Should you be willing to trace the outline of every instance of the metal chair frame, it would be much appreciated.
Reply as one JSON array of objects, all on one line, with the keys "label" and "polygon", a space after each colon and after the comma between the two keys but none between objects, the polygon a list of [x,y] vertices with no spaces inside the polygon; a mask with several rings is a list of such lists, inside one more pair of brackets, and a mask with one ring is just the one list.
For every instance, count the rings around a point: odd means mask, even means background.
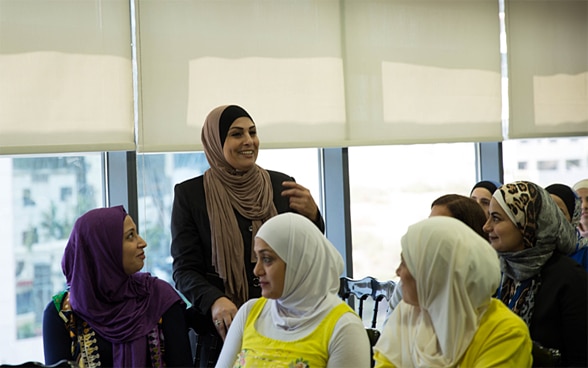
[{"label": "metal chair frame", "polygon": [[[370,298],[374,301],[374,308],[372,313],[371,324],[366,330],[370,343],[370,347],[372,355],[371,365],[374,366],[373,353],[373,347],[376,343],[380,335],[380,331],[377,328],[378,304],[383,300],[390,300],[396,286],[395,282],[390,280],[386,281],[379,281],[373,277],[369,276],[361,279],[354,279],[347,277],[340,277],[340,287],[338,293],[339,297],[348,303],[356,311],[360,318],[363,318],[363,305],[364,301]],[[353,297],[359,301],[358,309],[355,309]]]}]

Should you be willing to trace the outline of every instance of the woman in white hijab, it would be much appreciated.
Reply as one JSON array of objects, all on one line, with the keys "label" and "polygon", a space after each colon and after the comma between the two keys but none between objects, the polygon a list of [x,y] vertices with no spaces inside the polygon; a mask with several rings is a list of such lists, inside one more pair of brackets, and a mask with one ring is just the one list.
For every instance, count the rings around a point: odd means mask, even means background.
[{"label": "woman in white hijab", "polygon": [[344,269],[342,257],[334,247],[310,220],[298,214],[284,213],[271,218],[261,226],[256,236],[254,250],[258,260],[253,273],[259,278],[263,297],[248,301],[239,310],[229,330],[216,367],[370,367],[370,346],[363,323],[350,307],[337,296],[340,276]]},{"label": "woman in white hijab", "polygon": [[484,239],[462,222],[450,217],[440,216],[426,219],[411,226],[401,240],[402,252],[402,261],[396,272],[402,281],[403,299],[391,315],[374,349],[375,367],[530,367],[532,362],[531,353],[532,344],[526,324],[498,300],[491,297],[500,284],[500,267],[496,252]]}]

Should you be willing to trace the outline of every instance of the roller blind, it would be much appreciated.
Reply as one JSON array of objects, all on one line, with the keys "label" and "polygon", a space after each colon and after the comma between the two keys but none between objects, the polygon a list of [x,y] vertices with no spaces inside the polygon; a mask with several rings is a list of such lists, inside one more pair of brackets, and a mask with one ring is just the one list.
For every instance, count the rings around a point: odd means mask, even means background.
[{"label": "roller blind", "polygon": [[502,139],[501,128],[499,22],[497,1],[407,1],[346,1],[345,19],[346,49],[345,56],[349,136],[355,143],[412,143],[470,141],[496,141]]},{"label": "roller blind", "polygon": [[509,138],[549,137],[588,135],[588,0],[572,1],[565,0],[549,1],[532,1],[512,0],[507,2],[506,12],[509,62],[509,97],[510,101]]},{"label": "roller blind", "polygon": [[0,0],[0,154],[106,151],[110,150],[135,150],[133,100],[133,86],[131,52],[131,34],[129,2],[123,1],[62,0]]},{"label": "roller blind", "polygon": [[[321,147],[381,144],[501,140],[500,70],[498,2],[494,0],[451,1],[399,0],[227,0],[223,1],[145,0],[137,1],[140,48],[138,52],[140,117],[137,135],[139,152],[200,150],[200,128],[208,111],[220,104],[239,103],[251,113],[258,124],[263,147]],[[135,149],[130,15],[128,1],[60,0],[0,0],[0,154],[70,152]],[[519,1],[506,2],[510,87],[510,138],[586,135],[588,131],[588,1]]]},{"label": "roller blind", "polygon": [[498,5],[495,0],[455,1],[367,1],[302,0],[282,1],[254,0],[222,1],[142,0],[138,9],[141,108],[138,150],[148,152],[201,150],[200,132],[206,113],[220,104],[239,104],[249,111],[258,125],[262,147],[321,147],[403,143],[501,140],[500,67]]}]

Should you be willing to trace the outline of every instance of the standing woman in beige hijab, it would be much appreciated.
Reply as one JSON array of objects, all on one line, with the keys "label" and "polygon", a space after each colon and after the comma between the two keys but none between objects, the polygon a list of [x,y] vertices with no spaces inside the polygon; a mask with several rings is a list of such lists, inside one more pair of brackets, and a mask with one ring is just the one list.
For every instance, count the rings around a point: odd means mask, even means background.
[{"label": "standing woman in beige hijab", "polygon": [[308,189],[296,183],[293,178],[282,173],[263,169],[256,164],[259,147],[256,125],[250,115],[241,107],[234,105],[225,105],[213,109],[206,118],[201,135],[203,146],[210,168],[202,175],[188,180],[175,186],[171,223],[173,274],[177,289],[191,302],[195,311],[193,324],[198,334],[197,363],[204,367],[214,365],[226,334],[239,307],[248,299],[262,296],[258,280],[254,275],[255,257],[252,247],[252,241],[262,223],[279,213],[296,212],[308,218],[324,233],[324,221]]}]

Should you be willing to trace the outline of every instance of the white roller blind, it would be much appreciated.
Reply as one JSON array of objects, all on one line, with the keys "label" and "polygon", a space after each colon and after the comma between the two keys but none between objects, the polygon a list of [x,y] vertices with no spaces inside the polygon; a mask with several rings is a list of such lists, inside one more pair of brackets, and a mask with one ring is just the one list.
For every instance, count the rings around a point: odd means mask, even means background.
[{"label": "white roller blind", "polygon": [[249,111],[258,126],[262,147],[296,147],[324,145],[345,139],[345,106],[343,62],[341,56],[341,33],[339,1],[326,0],[316,1],[165,1],[147,0],[140,3],[139,31],[141,43],[142,113],[139,136],[139,148],[144,151],[193,150],[201,148],[200,134],[202,125],[208,112],[218,105],[239,104]]},{"label": "white roller blind", "polygon": [[[144,152],[200,150],[200,128],[208,111],[220,104],[237,103],[249,110],[258,124],[263,147],[323,147],[406,143],[501,140],[500,71],[498,4],[496,0],[445,1],[403,0],[226,0],[222,1],[140,0],[138,4],[140,85],[139,150]],[[0,0],[0,154],[134,149],[133,97],[129,3],[123,0]],[[584,0],[532,1],[507,1],[510,85],[510,138],[574,135],[585,135],[588,130],[588,2]]]},{"label": "white roller blind", "polygon": [[144,0],[139,3],[139,19],[142,115],[140,119],[139,146],[140,151],[181,151],[201,149],[200,130],[206,114],[220,104],[239,104],[250,112],[257,124],[262,147],[321,147],[410,142],[501,140],[500,103],[500,64],[498,6],[496,0],[456,1],[363,1],[305,0],[276,1],[260,0],[218,1]]},{"label": "white roller blind", "polygon": [[357,143],[410,143],[501,140],[501,122],[499,24],[497,1],[394,1],[346,1],[345,17],[346,51],[345,57],[348,122],[350,139]]},{"label": "white roller blind", "polygon": [[133,92],[129,3],[125,1],[62,0],[0,0],[0,154],[103,151],[108,150],[134,150]]},{"label": "white roller blind", "polygon": [[572,1],[565,0],[549,1],[531,1],[512,0],[507,2],[506,14],[509,62],[510,103],[509,138],[550,137],[588,135],[588,0]]}]

